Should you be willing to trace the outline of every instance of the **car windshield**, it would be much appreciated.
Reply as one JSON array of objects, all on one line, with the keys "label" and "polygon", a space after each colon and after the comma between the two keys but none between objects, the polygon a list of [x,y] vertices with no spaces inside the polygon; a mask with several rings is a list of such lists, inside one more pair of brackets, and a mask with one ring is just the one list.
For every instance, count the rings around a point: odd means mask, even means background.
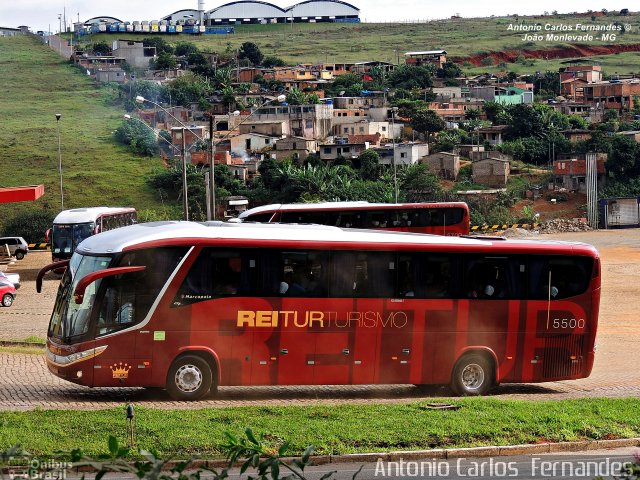
[{"label": "car windshield", "polygon": [[58,224],[53,226],[52,245],[53,254],[58,257],[62,257],[66,256],[68,258],[82,241],[92,235],[95,228],[95,223],[91,223],[73,224]]},{"label": "car windshield", "polygon": [[71,258],[70,263],[63,277],[59,287],[56,300],[49,327],[49,336],[66,340],[82,335],[88,331],[89,323],[89,316],[96,292],[100,286],[101,280],[94,281],[88,286],[81,304],[76,304],[73,295],[75,289],[79,281],[89,273],[107,268],[112,260],[111,256],[86,256],[75,254]]}]

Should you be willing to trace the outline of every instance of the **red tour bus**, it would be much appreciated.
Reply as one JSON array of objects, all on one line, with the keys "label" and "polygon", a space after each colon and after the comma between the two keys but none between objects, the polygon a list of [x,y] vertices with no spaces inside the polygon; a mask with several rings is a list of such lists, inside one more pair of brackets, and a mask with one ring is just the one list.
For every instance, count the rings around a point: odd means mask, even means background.
[{"label": "red tour bus", "polygon": [[329,225],[347,228],[381,229],[419,233],[457,236],[470,234],[470,217],[468,205],[463,202],[441,202],[394,204],[375,204],[360,201],[356,202],[338,202],[295,204],[275,204],[258,207],[245,211],[239,216],[239,220],[266,223],[295,223]]},{"label": "red tour bus", "polygon": [[[167,222],[136,225],[90,237],[75,251],[61,280],[48,331],[47,361],[50,372],[72,382],[93,387],[165,387],[174,399],[199,399],[219,385],[450,384],[457,394],[481,395],[498,383],[554,381],[587,377],[592,370],[600,294],[600,263],[597,251],[590,244],[416,235],[395,232],[357,231],[324,226]],[[39,292],[44,272],[59,266],[60,262],[41,269],[36,283]]]}]

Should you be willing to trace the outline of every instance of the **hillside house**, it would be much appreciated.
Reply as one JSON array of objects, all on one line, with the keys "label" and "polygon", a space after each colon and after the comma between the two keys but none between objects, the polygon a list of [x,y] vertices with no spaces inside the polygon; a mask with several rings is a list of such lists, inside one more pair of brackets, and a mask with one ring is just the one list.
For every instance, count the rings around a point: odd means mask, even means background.
[{"label": "hillside house", "polygon": [[460,169],[460,156],[454,153],[444,152],[439,152],[434,154],[428,155],[422,158],[420,161],[426,164],[430,172],[446,180],[456,180]]},{"label": "hillside house", "polygon": [[257,134],[268,135],[274,137],[283,137],[289,129],[287,120],[282,120],[280,121],[247,121],[239,126],[239,130],[241,134],[253,133]]},{"label": "hillside house", "polygon": [[380,146],[381,141],[383,137],[380,133],[376,132],[375,134],[365,135],[348,135],[348,142],[351,143],[365,143],[365,142],[369,143],[370,147],[376,147]]},{"label": "hillside house", "polygon": [[427,51],[421,51],[405,52],[405,60],[406,64],[418,66],[425,64],[431,64],[441,69],[447,61],[447,52],[444,50],[431,50]]},{"label": "hillside house", "polygon": [[[564,188],[570,191],[577,191],[586,192],[586,170],[587,162],[585,158],[569,158],[554,161],[553,167],[554,181],[554,188]],[[606,181],[605,159],[604,156],[596,159],[598,183]]]},{"label": "hillside house", "polygon": [[510,171],[510,161],[502,158],[488,158],[479,160],[472,163],[472,173],[473,183],[495,187],[502,187],[506,186]]},{"label": "hillside house", "polygon": [[335,126],[340,125],[346,123],[351,123],[355,121],[361,121],[368,118],[366,110],[362,108],[352,109],[336,109],[334,104],[333,117],[333,125],[335,131]]},{"label": "hillside house", "polygon": [[584,129],[571,129],[567,130],[560,131],[570,142],[576,142],[583,141],[591,139],[592,133],[590,130]]},{"label": "hillside house", "polygon": [[308,138],[323,139],[327,137],[331,134],[333,115],[333,104],[317,104],[315,105],[305,105],[271,106],[263,107],[254,111],[255,122],[288,122],[288,129],[283,134]]},{"label": "hillside house", "polygon": [[620,111],[630,111],[633,107],[633,100],[635,96],[640,96],[640,79],[629,79],[627,80],[612,80],[608,82],[602,82],[590,84],[584,87],[584,96],[585,102],[590,103],[598,108],[603,110],[612,109]]},{"label": "hillside house", "polygon": [[636,142],[640,142],[640,131],[621,131],[616,134],[621,135],[629,138],[635,141]]},{"label": "hillside house", "polygon": [[391,138],[392,125],[387,122],[376,122],[360,121],[358,122],[345,123],[334,126],[333,133],[338,136],[359,135],[372,135],[379,134],[383,138]]},{"label": "hillside house", "polygon": [[333,97],[333,109],[361,109],[365,110],[369,108],[381,108],[385,106],[385,96],[372,96],[350,97]]},{"label": "hillside house", "polygon": [[112,44],[113,55],[124,59],[126,63],[136,68],[145,69],[149,68],[151,60],[155,59],[156,55],[156,47],[145,47],[143,42],[136,42],[128,40],[115,40]]},{"label": "hillside house", "polygon": [[313,139],[308,139],[301,137],[289,136],[287,137],[276,140],[271,156],[277,160],[283,160],[289,158],[302,162],[307,159],[310,154],[315,154],[318,149],[318,142]]},{"label": "hillside house", "polygon": [[381,147],[374,149],[380,157],[380,164],[385,165],[411,165],[418,163],[420,159],[428,155],[429,153],[428,145],[423,143],[397,143],[394,150],[393,144],[387,144]]},{"label": "hillside house", "polygon": [[275,137],[258,133],[250,132],[252,133],[242,133],[230,138],[231,148],[231,152],[260,152],[266,149],[272,148],[278,137]]},{"label": "hillside house", "polygon": [[477,132],[482,142],[487,142],[491,145],[498,145],[502,144],[504,135],[508,127],[505,125],[496,125],[492,126],[484,127],[478,129]]},{"label": "hillside house", "polygon": [[340,143],[332,144],[322,144],[318,146],[319,154],[321,160],[332,161],[342,157],[348,159],[357,159],[360,154],[369,148],[368,142],[351,144],[345,141]]}]

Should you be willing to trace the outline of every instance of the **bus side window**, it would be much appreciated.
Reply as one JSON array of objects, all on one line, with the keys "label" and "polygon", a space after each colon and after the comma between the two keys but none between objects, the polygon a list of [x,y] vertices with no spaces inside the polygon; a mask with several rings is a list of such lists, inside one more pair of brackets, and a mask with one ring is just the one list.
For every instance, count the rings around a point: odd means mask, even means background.
[{"label": "bus side window", "polygon": [[584,293],[588,287],[593,267],[593,262],[590,258],[576,257],[567,258],[563,257],[536,257],[530,261],[530,288],[529,297],[534,299],[545,300],[563,299]]},{"label": "bus side window", "polygon": [[451,298],[452,278],[452,267],[450,257],[442,257],[436,256],[426,258],[423,264],[423,268],[419,270],[423,278],[421,284],[423,291],[420,291],[420,296],[424,298]]},{"label": "bus side window", "polygon": [[509,274],[508,263],[507,258],[471,258],[467,263],[465,271],[465,282],[466,298],[473,298],[498,299],[510,298],[513,289],[510,284],[513,278]]},{"label": "bus side window", "polygon": [[327,252],[305,251],[288,251],[282,253],[282,264],[281,281],[279,291],[281,295],[296,297],[325,297],[327,294],[327,273],[329,262],[329,256]]}]

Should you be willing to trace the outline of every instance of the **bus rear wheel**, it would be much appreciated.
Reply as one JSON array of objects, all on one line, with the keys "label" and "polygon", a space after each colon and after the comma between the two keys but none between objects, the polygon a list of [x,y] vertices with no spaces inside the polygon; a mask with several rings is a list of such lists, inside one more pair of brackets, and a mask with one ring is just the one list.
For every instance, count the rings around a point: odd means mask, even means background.
[{"label": "bus rear wheel", "polygon": [[491,362],[484,355],[476,354],[469,354],[464,356],[457,362],[452,375],[451,388],[457,395],[466,396],[474,396],[483,395],[488,392],[493,385],[493,370]]},{"label": "bus rear wheel", "polygon": [[185,355],[175,360],[168,372],[166,389],[170,396],[176,400],[195,400],[200,399],[209,393],[212,386],[213,375],[210,367],[206,360],[196,355]]}]

